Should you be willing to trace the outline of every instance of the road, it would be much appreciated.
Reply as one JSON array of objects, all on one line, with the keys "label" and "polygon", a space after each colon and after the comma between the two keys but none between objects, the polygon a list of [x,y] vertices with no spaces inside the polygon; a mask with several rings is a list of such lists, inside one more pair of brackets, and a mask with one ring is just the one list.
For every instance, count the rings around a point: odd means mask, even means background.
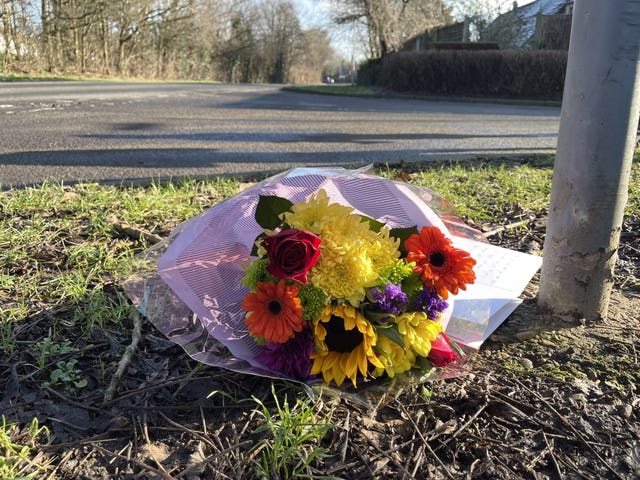
[{"label": "road", "polygon": [[222,84],[93,82],[48,82],[0,83],[0,184],[3,189],[38,184],[46,180],[57,181],[147,182],[151,179],[216,175],[257,176],[298,166],[359,166],[371,163],[395,163],[459,157],[548,153],[555,151],[560,111],[557,107],[430,101],[389,98],[360,98],[318,95],[285,91],[274,85],[238,85]]}]

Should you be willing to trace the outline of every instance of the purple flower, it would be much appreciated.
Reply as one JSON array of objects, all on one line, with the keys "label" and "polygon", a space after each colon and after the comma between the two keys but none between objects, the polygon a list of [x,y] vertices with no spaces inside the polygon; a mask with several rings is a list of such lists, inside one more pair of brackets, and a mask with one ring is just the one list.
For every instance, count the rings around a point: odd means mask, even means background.
[{"label": "purple flower", "polygon": [[400,314],[404,311],[408,303],[407,295],[401,290],[401,286],[391,283],[387,283],[382,291],[378,288],[372,288],[369,293],[372,300],[376,302],[379,310],[385,313]]},{"label": "purple flower", "polygon": [[445,310],[448,306],[447,302],[439,296],[436,290],[425,287],[417,294],[414,300],[414,306],[417,311],[421,311],[427,314],[428,318],[434,321],[438,319],[439,314]]},{"label": "purple flower", "polygon": [[309,378],[310,374],[311,361],[310,357],[314,349],[313,328],[309,325],[305,325],[301,332],[295,334],[293,338],[284,343],[268,343],[260,347],[261,351],[256,357],[258,361],[266,366],[270,369],[282,373],[291,378],[299,380],[305,380]]}]

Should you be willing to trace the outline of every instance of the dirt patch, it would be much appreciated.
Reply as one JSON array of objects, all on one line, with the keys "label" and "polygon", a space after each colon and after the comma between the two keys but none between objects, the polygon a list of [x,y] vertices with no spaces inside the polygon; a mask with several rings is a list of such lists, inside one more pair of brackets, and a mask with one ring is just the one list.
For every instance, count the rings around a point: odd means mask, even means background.
[{"label": "dirt patch", "polygon": [[[527,287],[524,302],[471,359],[463,375],[394,391],[371,409],[351,400],[318,399],[316,419],[329,418],[334,426],[314,448],[327,454],[313,462],[307,474],[340,478],[493,479],[631,479],[640,477],[640,404],[636,385],[640,382],[638,351],[640,292],[638,219],[625,219],[616,280],[608,319],[590,324],[541,312],[536,305],[537,279]],[[158,478],[171,479],[256,478],[255,464],[266,446],[258,400],[274,408],[273,387],[281,405],[285,394],[292,405],[306,394],[297,386],[196,364],[179,348],[166,340],[144,321],[142,338],[112,400],[104,402],[105,389],[131,338],[98,329],[86,341],[80,332],[63,332],[69,343],[54,356],[59,369],[79,372],[78,376],[51,385],[51,370],[38,369],[38,345],[49,336],[49,319],[64,312],[44,311],[15,330],[16,350],[0,364],[4,380],[0,408],[8,420],[28,424],[35,415],[51,432],[50,443],[39,449],[38,463],[44,466],[38,479],[119,479]],[[542,248],[544,221],[533,219],[515,235],[507,229],[492,234],[493,243],[528,252]],[[106,293],[117,294],[118,286],[106,285]],[[272,478],[280,478],[282,472],[273,472]],[[86,379],[87,386],[75,384]]]}]

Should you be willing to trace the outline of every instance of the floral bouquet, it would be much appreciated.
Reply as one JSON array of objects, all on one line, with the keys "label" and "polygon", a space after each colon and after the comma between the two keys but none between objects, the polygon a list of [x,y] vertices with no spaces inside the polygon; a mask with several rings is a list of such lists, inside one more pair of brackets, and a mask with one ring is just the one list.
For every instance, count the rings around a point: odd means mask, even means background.
[{"label": "floral bouquet", "polygon": [[184,348],[191,357],[200,362],[240,372],[299,380],[311,385],[319,383],[333,384],[345,389],[375,378],[400,377],[403,372],[429,372],[462,356],[459,347],[443,333],[453,309],[453,296],[475,280],[473,257],[451,243],[458,237],[474,238],[476,232],[463,224],[442,199],[428,189],[371,175],[366,169],[357,170],[304,168],[290,170],[259,183],[218,204],[175,229],[168,239],[143,254],[134,268],[137,273],[123,284],[133,302],[164,335]]},{"label": "floral bouquet", "polygon": [[256,222],[266,230],[256,240],[257,258],[250,264],[242,283],[252,291],[243,298],[242,307],[247,313],[245,320],[249,331],[262,348],[256,359],[269,368],[299,380],[306,380],[311,376],[321,374],[327,385],[332,381],[339,386],[348,378],[355,387],[357,380],[386,374],[391,378],[414,367],[445,366],[461,353],[444,333],[439,319],[446,308],[449,293],[455,294],[476,278],[472,268],[476,262],[465,251],[455,248],[437,227],[429,226],[391,229],[379,221],[356,214],[353,208],[330,202],[326,192],[321,190],[304,202],[294,204],[286,199],[274,196],[261,196],[256,211]]}]

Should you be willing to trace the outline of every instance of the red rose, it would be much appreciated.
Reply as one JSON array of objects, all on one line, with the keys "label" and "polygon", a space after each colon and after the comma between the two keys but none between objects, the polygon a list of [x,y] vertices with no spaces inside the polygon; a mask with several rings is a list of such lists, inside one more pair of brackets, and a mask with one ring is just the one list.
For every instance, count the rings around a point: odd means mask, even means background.
[{"label": "red rose", "polygon": [[291,279],[303,284],[307,284],[307,274],[317,261],[320,254],[319,246],[322,241],[318,236],[310,232],[294,229],[288,229],[263,239],[262,244],[267,251],[270,263],[267,267],[267,272],[280,279]]},{"label": "red rose", "polygon": [[430,352],[427,358],[437,367],[441,367],[445,366],[457,358],[457,355],[452,346],[447,336],[443,334],[439,334],[435,341],[432,342]]}]

